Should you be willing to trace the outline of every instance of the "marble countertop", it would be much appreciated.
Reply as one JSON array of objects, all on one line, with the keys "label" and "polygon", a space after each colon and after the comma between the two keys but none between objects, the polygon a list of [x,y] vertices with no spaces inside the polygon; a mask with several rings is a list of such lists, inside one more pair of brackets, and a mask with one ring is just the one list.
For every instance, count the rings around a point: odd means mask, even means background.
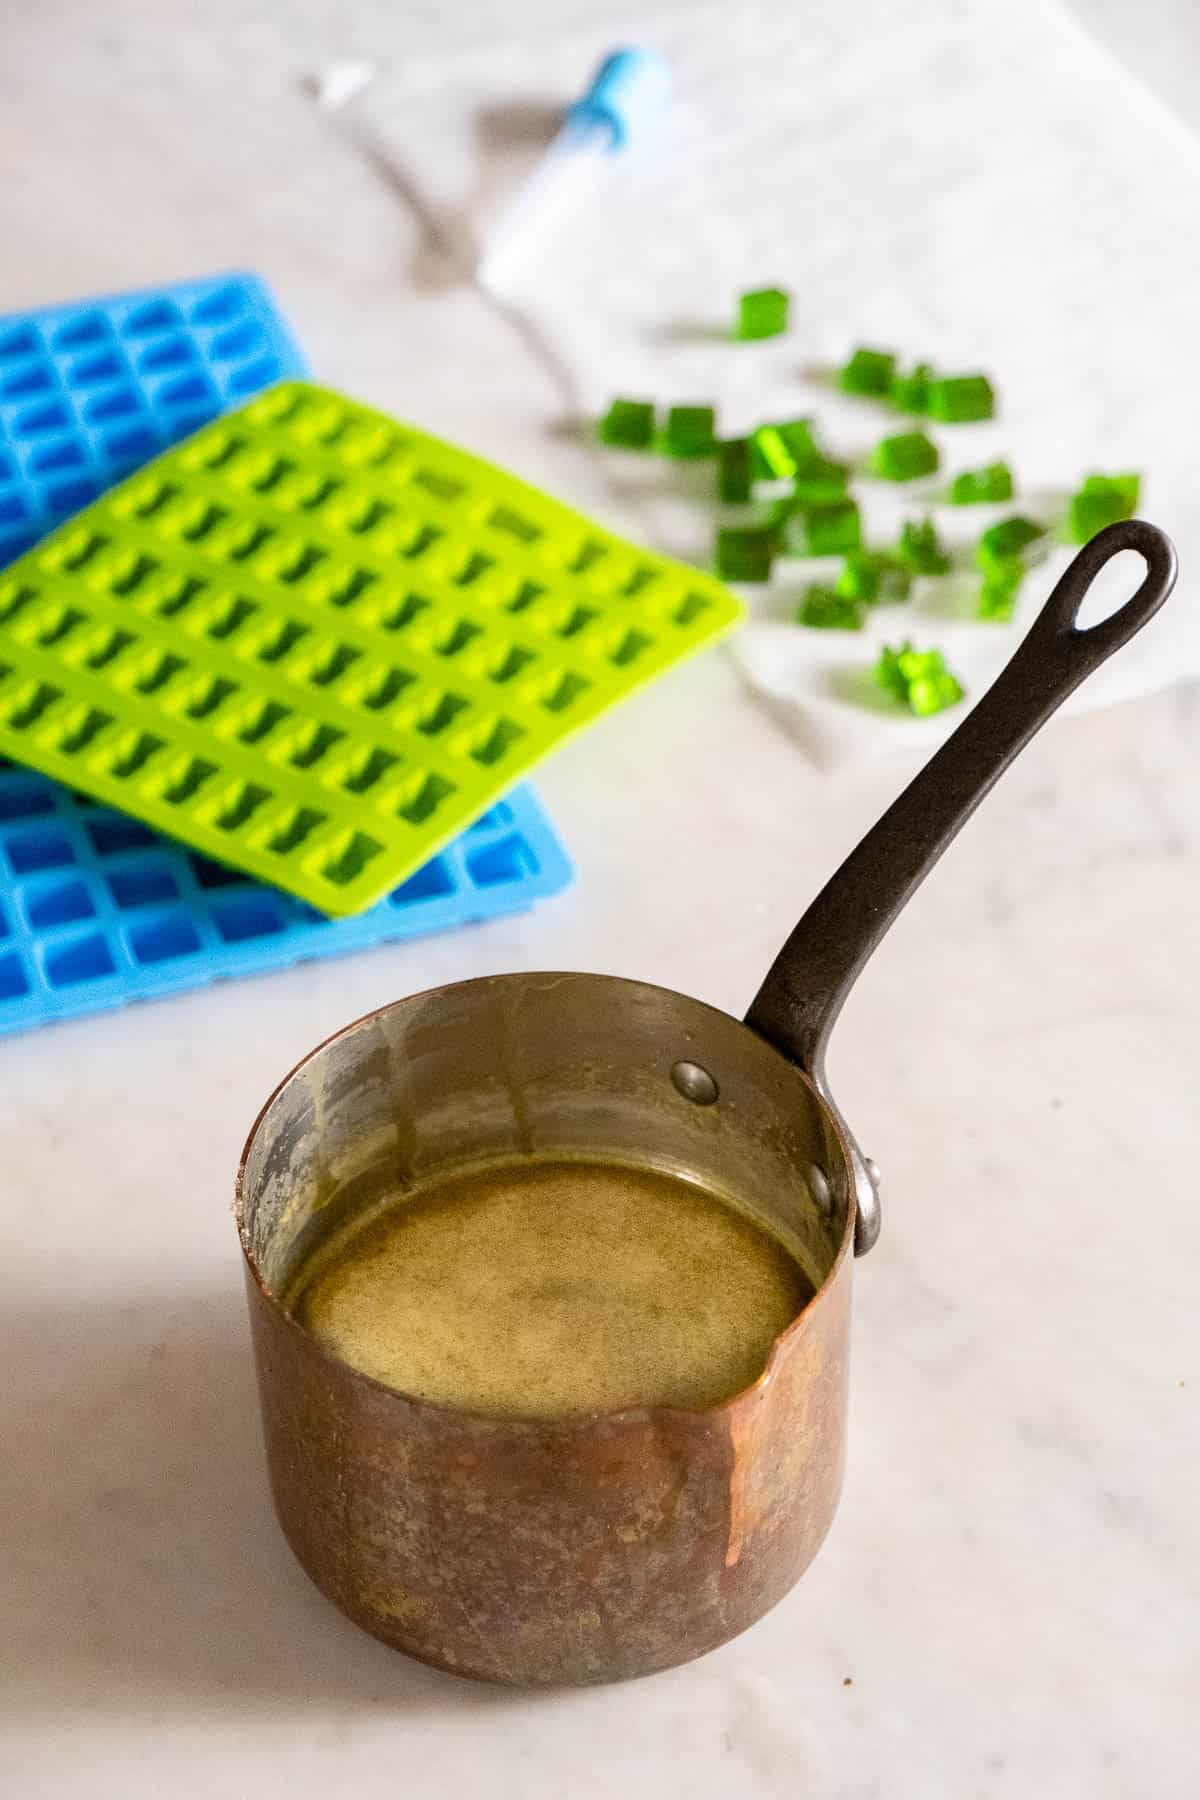
[{"label": "marble countertop", "polygon": [[[619,1795],[887,1800],[1191,1800],[1200,1786],[1195,1700],[1200,1687],[1200,1391],[1194,1273],[1200,1248],[1197,1021],[1200,707],[1182,687],[1050,726],[995,793],[868,968],[841,1021],[830,1068],[841,1105],[884,1170],[887,1216],[880,1246],[858,1267],[848,1482],[831,1538],[794,1594],[745,1637],[692,1666],[622,1688],[531,1695],[488,1689],[425,1670],[360,1635],[309,1586],[277,1532],[267,1496],[229,1193],[239,1148],[260,1101],[298,1055],[351,1017],[410,990],[494,970],[563,966],[652,979],[738,1011],[805,901],[917,766],[907,753],[823,777],[749,696],[724,653],[712,653],[630,703],[553,760],[538,782],[580,865],[576,889],[524,918],[162,1002],[0,1044],[5,1304],[0,1311],[0,1756],[14,1795],[37,1797],[462,1795],[466,1800],[596,1800]],[[329,138],[298,80],[334,57],[377,54],[392,10],[371,2],[248,9],[215,0],[184,24],[129,0],[84,14],[64,0],[12,8],[13,47],[0,74],[5,304],[14,306],[250,263],[272,277],[322,373],[362,392],[370,364],[396,406],[417,344],[426,406],[447,434],[501,446],[507,422],[549,403],[536,366],[490,395],[486,372],[518,352],[469,293],[410,292],[396,207]],[[486,33],[474,13],[448,28],[424,2],[406,9],[413,54]],[[596,17],[594,0],[561,0],[555,28]]]}]

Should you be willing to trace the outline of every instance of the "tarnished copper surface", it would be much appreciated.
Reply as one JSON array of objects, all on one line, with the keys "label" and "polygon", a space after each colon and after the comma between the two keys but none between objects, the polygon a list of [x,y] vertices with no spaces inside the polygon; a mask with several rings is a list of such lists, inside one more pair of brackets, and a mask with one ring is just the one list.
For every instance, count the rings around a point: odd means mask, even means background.
[{"label": "tarnished copper surface", "polygon": [[479,1418],[407,1399],[336,1361],[247,1276],[272,1492],[280,1521],[298,1559],[318,1586],[354,1620],[397,1649],[462,1674],[514,1684],[595,1683],[650,1673],[705,1653],[751,1625],[791,1588],[820,1546],[836,1509],[844,1462],[849,1300],[852,1258],[845,1254],[825,1287],[780,1341],[768,1372],[756,1386],[710,1413],[642,1411],[562,1424]]}]

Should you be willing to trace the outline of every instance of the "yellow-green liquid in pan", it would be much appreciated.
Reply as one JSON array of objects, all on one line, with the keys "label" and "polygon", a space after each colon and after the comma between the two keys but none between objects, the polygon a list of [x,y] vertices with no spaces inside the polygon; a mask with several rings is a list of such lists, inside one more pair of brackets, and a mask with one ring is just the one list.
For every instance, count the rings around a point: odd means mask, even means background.
[{"label": "yellow-green liquid in pan", "polygon": [[568,1416],[656,1403],[696,1409],[718,1403],[758,1379],[774,1339],[802,1309],[813,1292],[794,1260],[775,1239],[704,1191],[668,1175],[600,1163],[523,1161],[448,1178],[371,1213],[370,1219],[318,1256],[293,1289],[292,1311],[302,1324],[347,1363],[404,1392],[445,1404],[497,1415]]}]

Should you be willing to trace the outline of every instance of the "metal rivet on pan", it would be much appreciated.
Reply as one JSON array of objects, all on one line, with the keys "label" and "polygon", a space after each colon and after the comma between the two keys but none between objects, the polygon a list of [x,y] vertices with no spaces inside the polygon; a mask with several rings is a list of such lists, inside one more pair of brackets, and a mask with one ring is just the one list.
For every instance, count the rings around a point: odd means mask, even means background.
[{"label": "metal rivet on pan", "polygon": [[717,1082],[711,1074],[701,1066],[691,1061],[680,1060],[671,1068],[671,1079],[676,1089],[683,1097],[697,1105],[710,1106],[717,1100],[719,1091]]},{"label": "metal rivet on pan", "polygon": [[829,1181],[824,1171],[818,1165],[814,1164],[809,1167],[807,1178],[809,1189],[813,1199],[820,1210],[828,1215],[832,1208],[832,1194]]}]

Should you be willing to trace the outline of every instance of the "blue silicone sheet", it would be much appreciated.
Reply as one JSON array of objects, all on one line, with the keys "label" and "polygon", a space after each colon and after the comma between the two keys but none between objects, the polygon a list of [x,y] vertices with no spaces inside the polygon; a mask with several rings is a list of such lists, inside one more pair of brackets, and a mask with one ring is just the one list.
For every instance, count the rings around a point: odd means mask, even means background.
[{"label": "blue silicone sheet", "polygon": [[167,993],[511,914],[567,886],[572,869],[530,788],[517,788],[384,900],[363,914],[332,920],[294,898],[222,867],[116,811],[93,803],[45,777],[0,761],[0,1035]]},{"label": "blue silicone sheet", "polygon": [[281,378],[306,373],[306,363],[263,282],[251,273],[230,273],[194,281],[0,316],[0,567],[7,565],[53,528],[164,449]]}]

